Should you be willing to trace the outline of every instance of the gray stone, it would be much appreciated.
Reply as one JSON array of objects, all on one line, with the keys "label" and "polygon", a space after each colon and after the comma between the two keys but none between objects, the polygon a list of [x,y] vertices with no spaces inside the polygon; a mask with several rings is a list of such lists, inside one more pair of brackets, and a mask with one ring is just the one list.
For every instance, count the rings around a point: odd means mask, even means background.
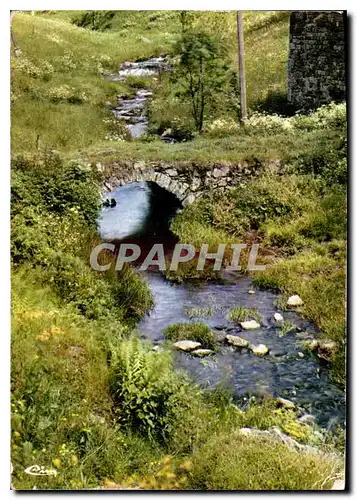
[{"label": "gray stone", "polygon": [[287,351],[286,350],[278,349],[273,349],[268,353],[272,356],[277,357],[281,357],[286,355],[287,353]]},{"label": "gray stone", "polygon": [[286,409],[294,409],[295,407],[295,403],[287,399],[279,397],[277,400],[278,403]]},{"label": "gray stone", "polygon": [[201,179],[198,177],[194,177],[192,180],[191,185],[190,187],[192,191],[196,191],[200,188],[201,184]]},{"label": "gray stone", "polygon": [[253,320],[248,320],[250,321],[246,321],[240,322],[241,327],[245,330],[249,330],[256,329],[260,328],[260,324],[257,321]]},{"label": "gray stone", "polygon": [[299,295],[293,295],[288,298],[287,305],[291,307],[295,307],[303,305],[303,302]]},{"label": "gray stone", "polygon": [[226,341],[230,344],[236,347],[240,348],[244,348],[248,347],[249,343],[248,341],[238,336],[230,335],[229,334],[225,336]]},{"label": "gray stone", "polygon": [[184,200],[182,203],[182,204],[185,208],[186,206],[192,204],[195,200],[195,195],[193,194],[189,194]]},{"label": "gray stone", "polygon": [[274,320],[277,322],[283,322],[284,320],[283,316],[279,313],[278,312],[274,313]]},{"label": "gray stone", "polygon": [[171,181],[170,177],[164,174],[161,173],[156,176],[156,183],[162,187],[166,189],[169,187]]},{"label": "gray stone", "polygon": [[318,346],[317,350],[317,354],[319,358],[326,359],[324,360],[330,361],[333,355],[337,353],[338,349],[338,345],[336,342],[332,341],[330,342],[320,343]]},{"label": "gray stone", "polygon": [[172,176],[170,177],[174,177],[178,175],[178,174],[177,170],[173,168],[170,168],[165,171],[167,175]]},{"label": "gray stone", "polygon": [[224,166],[217,168],[217,167],[213,169],[212,176],[215,178],[220,178],[225,176],[229,173],[229,169],[230,170],[228,166]]},{"label": "gray stone", "polygon": [[249,348],[253,353],[254,355],[259,356],[265,356],[267,353],[268,355],[269,350],[266,345],[262,344],[256,345],[251,344],[250,343]]},{"label": "gray stone", "polygon": [[305,414],[298,419],[301,423],[309,425],[314,425],[316,420],[314,416],[310,414]]},{"label": "gray stone", "polygon": [[183,341],[178,341],[173,344],[173,347],[180,350],[185,351],[191,351],[197,349],[201,347],[201,343],[189,340],[181,340]]}]

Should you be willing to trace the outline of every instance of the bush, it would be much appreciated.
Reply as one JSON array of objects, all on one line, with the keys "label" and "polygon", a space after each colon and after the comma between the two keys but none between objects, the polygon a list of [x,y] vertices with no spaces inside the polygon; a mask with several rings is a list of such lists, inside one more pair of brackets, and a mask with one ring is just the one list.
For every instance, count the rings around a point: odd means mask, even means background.
[{"label": "bush", "polygon": [[339,135],[339,145],[333,149],[328,145],[324,147],[319,147],[314,151],[301,155],[294,163],[292,167],[293,171],[304,174],[312,174],[317,177],[322,179],[329,185],[337,184],[346,185],[348,177],[347,162],[347,138],[345,133]]},{"label": "bush", "polygon": [[213,349],[215,348],[215,335],[213,331],[205,324],[201,323],[179,323],[168,326],[164,331],[164,338],[173,342],[184,340],[190,340],[195,341],[201,343],[203,347]]},{"label": "bush", "polygon": [[97,174],[89,167],[73,161],[65,163],[55,153],[48,151],[41,156],[27,159],[23,157],[16,157],[12,163],[11,210],[14,215],[30,204],[37,205],[37,209],[46,210],[50,212],[63,213],[68,210],[80,213],[89,224],[95,228],[100,206],[100,195]]},{"label": "bush", "polygon": [[112,21],[116,14],[116,11],[85,11],[75,16],[72,22],[79,27],[88,28],[95,31],[103,31],[111,28]]}]

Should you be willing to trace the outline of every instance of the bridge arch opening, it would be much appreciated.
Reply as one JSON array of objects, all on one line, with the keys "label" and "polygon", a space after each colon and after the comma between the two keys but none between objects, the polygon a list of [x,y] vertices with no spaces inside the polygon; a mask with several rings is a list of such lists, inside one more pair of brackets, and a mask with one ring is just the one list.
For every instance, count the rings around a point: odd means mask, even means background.
[{"label": "bridge arch opening", "polygon": [[170,225],[173,218],[183,207],[181,200],[173,193],[153,181],[146,181],[142,182],[129,182],[117,187],[113,191],[104,193],[103,207],[98,221],[99,231],[103,240],[107,241],[111,241],[115,240],[120,241],[129,238],[147,237],[151,238],[172,236],[170,229]]}]

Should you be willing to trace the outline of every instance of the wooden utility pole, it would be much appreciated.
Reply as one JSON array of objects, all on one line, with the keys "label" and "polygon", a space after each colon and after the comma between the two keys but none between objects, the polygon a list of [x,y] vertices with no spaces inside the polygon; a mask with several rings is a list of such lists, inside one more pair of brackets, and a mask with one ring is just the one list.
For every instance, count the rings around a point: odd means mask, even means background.
[{"label": "wooden utility pole", "polygon": [[247,112],[246,89],[245,73],[244,62],[244,47],[243,24],[243,15],[242,11],[237,11],[237,30],[238,52],[239,80],[240,92],[241,117],[241,121],[244,123],[247,118]]},{"label": "wooden utility pole", "polygon": [[14,49],[14,53],[16,57],[19,57],[21,55],[21,51],[17,44],[17,42],[12,30],[12,21],[14,16],[17,11],[10,11],[10,26],[11,38],[13,43]]}]

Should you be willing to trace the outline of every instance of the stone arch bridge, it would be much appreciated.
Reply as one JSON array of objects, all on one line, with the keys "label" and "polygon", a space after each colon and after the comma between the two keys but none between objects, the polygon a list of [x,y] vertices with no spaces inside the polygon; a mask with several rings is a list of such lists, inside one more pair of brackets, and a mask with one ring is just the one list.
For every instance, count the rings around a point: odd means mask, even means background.
[{"label": "stone arch bridge", "polygon": [[116,187],[135,182],[151,181],[175,195],[185,207],[204,194],[216,190],[233,188],[258,173],[263,169],[277,170],[280,166],[280,162],[276,160],[262,162],[257,160],[253,160],[232,164],[199,165],[191,162],[184,163],[156,162],[146,162],[142,161],[132,162],[117,161],[107,165],[99,163],[96,164],[98,171],[102,173],[104,191],[113,191]]}]

